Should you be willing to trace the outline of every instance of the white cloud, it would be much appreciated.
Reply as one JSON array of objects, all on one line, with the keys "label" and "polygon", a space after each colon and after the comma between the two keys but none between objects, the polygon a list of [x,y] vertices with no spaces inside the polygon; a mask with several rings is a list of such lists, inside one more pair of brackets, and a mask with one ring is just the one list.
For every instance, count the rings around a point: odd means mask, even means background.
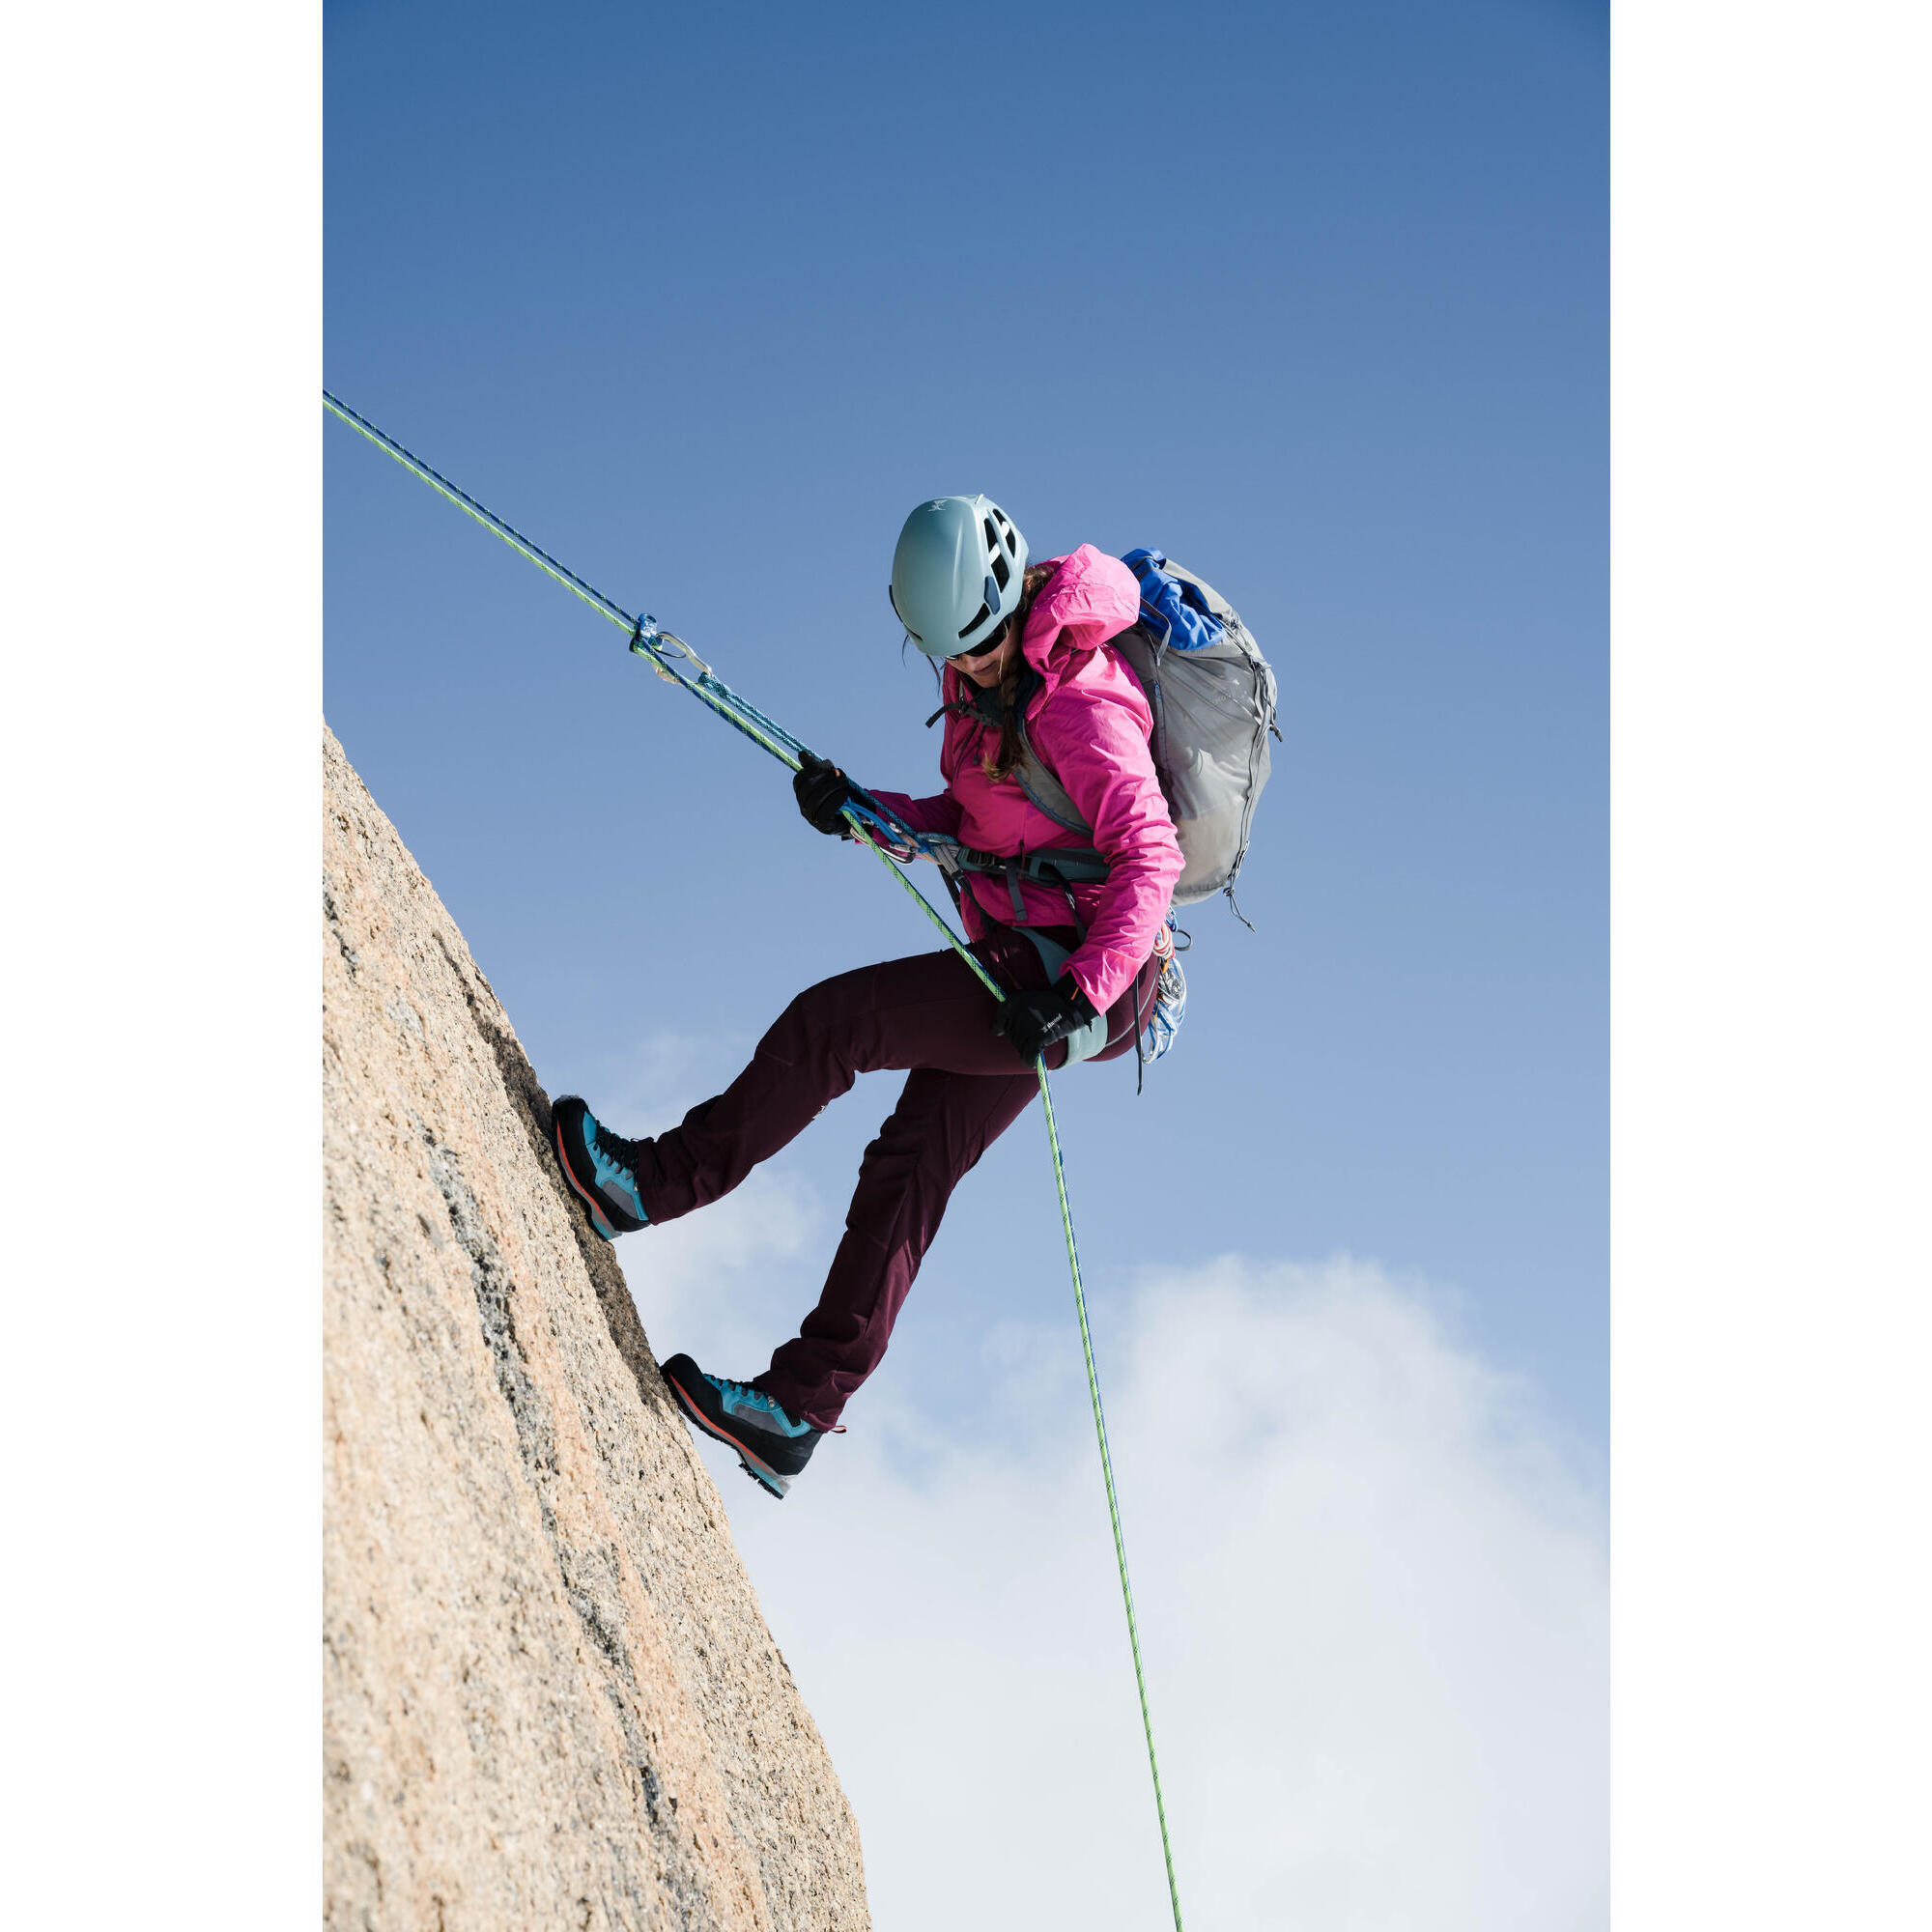
[{"label": "white cloud", "polygon": [[652,1345],[661,1357],[683,1350],[722,1373],[749,1376],[766,1364],[774,1332],[785,1334],[795,1327],[800,1308],[811,1305],[816,1284],[806,1285],[810,1258],[825,1245],[826,1214],[814,1191],[799,1178],[760,1169],[737,1190],[698,1212],[620,1239],[616,1249]]},{"label": "white cloud", "polygon": [[[1430,1293],[1362,1264],[1262,1266],[1230,1258],[1190,1273],[1155,1275],[1101,1326],[1102,1368],[1183,1905],[1192,1925],[1325,1932],[1577,1932],[1606,1923],[1606,1567],[1602,1502],[1573,1471],[1524,1391],[1456,1342]],[[1001,1324],[983,1350],[996,1432],[966,1446],[886,1395],[862,1402],[781,1507],[715,1458],[741,1549],[859,1815],[880,1932],[1109,1924],[1126,1932],[1171,1923],[1084,1377],[1070,1317],[1065,1324]]]}]

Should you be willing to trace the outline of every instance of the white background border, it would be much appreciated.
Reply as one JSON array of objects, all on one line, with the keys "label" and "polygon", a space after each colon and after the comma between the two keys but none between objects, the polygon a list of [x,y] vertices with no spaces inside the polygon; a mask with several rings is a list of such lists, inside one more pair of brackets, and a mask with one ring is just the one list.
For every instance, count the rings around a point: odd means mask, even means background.
[{"label": "white background border", "polygon": [[[1921,5],[1773,6],[1620,0],[1615,19],[1614,1328],[1617,1919],[1628,1926],[1898,1924],[1926,1912],[1928,1309],[1927,577],[1927,14]],[[247,1925],[309,1919],[317,1900],[318,1309],[315,868],[320,685],[320,18],[313,11],[232,5],[23,12],[12,21],[0,116],[7,179],[6,782],[13,1100],[7,1123],[7,1380],[10,1909],[22,1923]]]},{"label": "white background border", "polygon": [[6,1916],[15,1925],[262,1927],[319,1918],[320,1116],[317,1065],[321,608],[321,15],[309,7],[192,4],[13,9],[0,69],[0,150],[5,181],[5,745],[8,928],[4,1416],[8,1504]]},{"label": "white background border", "polygon": [[1613,1303],[1614,1827],[1617,1920],[1626,1926],[1871,1926],[1929,1922],[1926,1840],[1928,1349],[1928,871],[1927,378],[1928,17],[1923,7],[1622,3],[1615,10],[1613,67]]}]

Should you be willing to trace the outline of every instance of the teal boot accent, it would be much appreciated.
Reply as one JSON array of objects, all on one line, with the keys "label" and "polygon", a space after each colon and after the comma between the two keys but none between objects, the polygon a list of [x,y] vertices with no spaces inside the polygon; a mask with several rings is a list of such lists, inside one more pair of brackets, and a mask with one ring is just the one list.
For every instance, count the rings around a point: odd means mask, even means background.
[{"label": "teal boot accent", "polygon": [[791,1416],[772,1397],[749,1384],[713,1376],[701,1371],[691,1357],[680,1353],[661,1364],[660,1372],[687,1418],[709,1435],[736,1451],[745,1470],[777,1497],[782,1498],[826,1432]]},{"label": "teal boot accent", "polygon": [[607,1240],[614,1240],[619,1234],[638,1232],[650,1220],[635,1180],[640,1143],[618,1137],[600,1124],[580,1097],[566,1096],[554,1103],[553,1144],[566,1180],[587,1208],[594,1230]]}]

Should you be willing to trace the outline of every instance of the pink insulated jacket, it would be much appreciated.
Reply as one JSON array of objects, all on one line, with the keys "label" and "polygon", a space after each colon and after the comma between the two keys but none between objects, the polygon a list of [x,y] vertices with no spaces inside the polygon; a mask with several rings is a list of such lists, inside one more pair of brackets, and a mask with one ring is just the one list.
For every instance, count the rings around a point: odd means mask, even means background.
[{"label": "pink insulated jacket", "polygon": [[[1125,990],[1151,951],[1184,863],[1152,764],[1151,710],[1135,678],[1103,643],[1134,623],[1139,611],[1139,583],[1126,564],[1082,544],[1037,591],[1022,633],[1021,651],[1042,681],[1024,708],[1030,741],[1093,829],[1091,843],[1112,862],[1107,880],[1073,887],[1075,905],[1087,932],[1066,969],[1094,1007],[1103,1012]],[[949,835],[973,848],[1005,855],[1091,842],[1037,810],[1013,779],[992,781],[982,768],[998,750],[998,730],[969,712],[948,716],[940,760],[946,790],[923,800],[879,790],[873,795],[917,831]],[[989,925],[1015,923],[1006,880],[969,873],[966,902],[968,935],[977,939]],[[1055,889],[1022,882],[1026,923],[1065,926],[1070,921],[1065,896]],[[976,689],[949,665],[942,672],[947,702],[973,697]]]}]

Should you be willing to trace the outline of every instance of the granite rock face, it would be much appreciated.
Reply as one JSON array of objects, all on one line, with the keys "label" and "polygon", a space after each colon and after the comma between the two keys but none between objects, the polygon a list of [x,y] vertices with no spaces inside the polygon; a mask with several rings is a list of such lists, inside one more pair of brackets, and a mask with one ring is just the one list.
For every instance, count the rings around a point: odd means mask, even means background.
[{"label": "granite rock face", "polygon": [[729,1928],[729,1932],[864,1932],[868,1925],[858,1828],[732,1545],[717,1492],[666,1392],[612,1251],[595,1237],[545,1153],[550,1109],[504,1013],[449,916],[332,738],[325,731],[325,1922],[342,1932],[535,1932],[535,1928]]}]

